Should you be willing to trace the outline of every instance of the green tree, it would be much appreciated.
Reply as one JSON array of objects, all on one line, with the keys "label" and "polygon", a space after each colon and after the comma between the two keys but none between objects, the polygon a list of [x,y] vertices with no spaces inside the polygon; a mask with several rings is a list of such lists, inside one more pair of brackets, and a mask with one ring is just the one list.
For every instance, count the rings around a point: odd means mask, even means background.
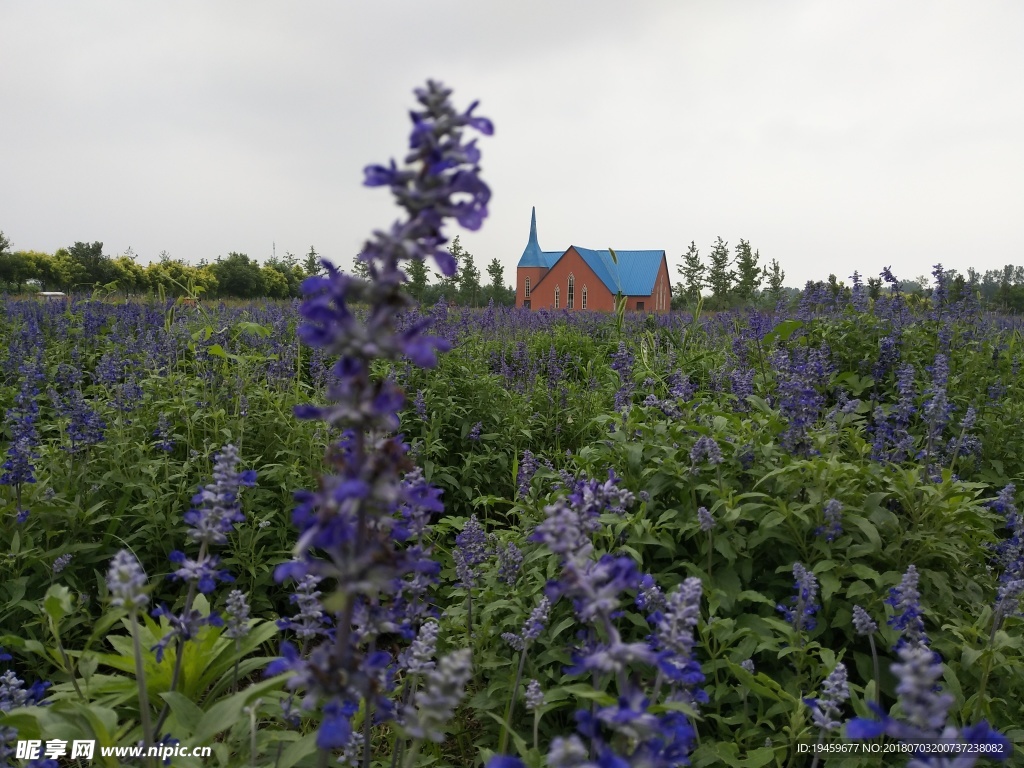
[{"label": "green tree", "polygon": [[290,293],[290,289],[289,282],[285,275],[278,269],[269,265],[264,265],[260,271],[260,276],[263,287],[263,295],[267,297],[279,299],[289,297]]},{"label": "green tree", "polygon": [[833,299],[837,299],[843,291],[844,285],[838,280],[836,275],[833,273],[828,276],[827,287]]},{"label": "green tree", "polygon": [[227,258],[219,258],[209,268],[217,280],[219,295],[241,298],[256,298],[266,295],[260,266],[255,260],[251,260],[246,254],[231,252]]},{"label": "green tree", "polygon": [[[265,279],[273,281],[274,285],[278,285],[277,279],[268,276],[265,270],[269,269],[275,272],[284,280],[285,288],[282,296],[276,296],[272,293],[267,293],[268,296],[278,298],[291,298],[298,297],[301,293],[300,286],[305,275],[304,268],[300,266],[294,256],[288,253],[281,259],[270,258],[265,264],[263,274]],[[275,286],[274,291],[280,292],[280,288]],[[267,287],[270,291],[270,283],[268,282]]]},{"label": "green tree", "polygon": [[449,302],[457,297],[459,286],[459,274],[464,257],[469,254],[461,247],[460,238],[457,234],[448,249],[450,254],[456,262],[456,269],[450,277],[437,272],[435,275],[439,281],[438,287],[439,289],[438,295],[446,297]]},{"label": "green tree", "polygon": [[189,290],[190,282],[195,282],[198,270],[181,260],[168,258],[147,265],[145,272],[145,280],[147,288],[154,290],[162,289],[165,295],[173,297],[186,295]]},{"label": "green tree", "polygon": [[418,302],[423,303],[428,283],[428,269],[424,258],[414,257],[407,262],[405,266],[405,271],[408,281],[408,293]]},{"label": "green tree", "polygon": [[116,272],[111,258],[103,254],[103,243],[98,241],[91,243],[77,242],[67,249],[70,258],[81,266],[82,281],[87,285],[104,285],[116,281]]},{"label": "green tree", "polygon": [[322,274],[325,271],[320,263],[320,256],[315,250],[314,246],[311,245],[309,251],[305,256],[302,264],[303,270],[306,276],[313,276]]},{"label": "green tree", "polygon": [[35,269],[35,264],[28,254],[18,251],[0,250],[0,285],[14,287],[17,292],[21,292],[26,281],[37,277]]},{"label": "green tree", "polygon": [[785,273],[776,259],[773,259],[769,265],[764,269],[764,276],[768,284],[767,293],[776,304],[782,298],[783,292],[783,282],[785,278]]},{"label": "green tree", "polygon": [[145,269],[126,253],[113,261],[114,275],[119,287],[126,296],[144,291],[148,288]]},{"label": "green tree", "polygon": [[353,260],[353,266],[352,273],[363,280],[369,280],[369,264],[365,260],[361,258],[361,255],[356,255]]},{"label": "green tree", "polygon": [[0,257],[4,256],[10,252],[10,240],[1,229],[0,232]]},{"label": "green tree", "polygon": [[868,295],[871,300],[876,300],[880,298],[882,287],[882,279],[879,277],[869,277],[867,280]]},{"label": "green tree", "polygon": [[493,258],[486,268],[486,271],[490,279],[490,286],[492,293],[496,296],[500,291],[504,289],[504,268],[499,259]]},{"label": "green tree", "polygon": [[714,296],[719,302],[723,302],[727,299],[736,276],[734,271],[730,270],[730,254],[727,243],[719,236],[709,255],[709,264],[707,284],[712,291]]},{"label": "green tree", "polygon": [[705,275],[707,270],[706,266],[702,261],[694,241],[692,240],[687,252],[683,257],[683,262],[676,270],[683,278],[681,294],[689,301],[696,301],[700,296],[701,290],[706,286]]},{"label": "green tree", "polygon": [[478,306],[481,291],[480,272],[475,266],[473,255],[466,252],[459,271],[459,292],[462,303],[469,306]]},{"label": "green tree", "polygon": [[70,291],[77,287],[89,284],[86,267],[65,248],[61,248],[54,253],[52,261],[52,282],[65,291]]},{"label": "green tree", "polygon": [[503,306],[512,306],[515,302],[515,294],[513,289],[505,284],[504,277],[504,267],[498,259],[494,258],[489,263],[486,269],[490,282],[487,291],[489,299],[493,300],[496,305]]},{"label": "green tree", "polygon": [[759,255],[757,251],[752,252],[749,242],[741,239],[736,249],[737,282],[734,291],[737,297],[744,302],[750,302],[756,295],[762,283],[763,277],[762,270],[758,268]]},{"label": "green tree", "polygon": [[32,251],[20,251],[28,264],[27,270],[30,274],[27,279],[38,280],[44,290],[51,289],[59,285],[55,272],[53,256],[47,253]]}]

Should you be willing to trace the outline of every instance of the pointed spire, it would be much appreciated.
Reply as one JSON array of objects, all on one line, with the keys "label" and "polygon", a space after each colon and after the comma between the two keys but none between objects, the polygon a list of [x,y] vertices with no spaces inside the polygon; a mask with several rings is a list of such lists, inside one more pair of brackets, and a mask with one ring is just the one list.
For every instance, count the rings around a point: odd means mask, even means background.
[{"label": "pointed spire", "polygon": [[539,245],[536,224],[536,210],[534,206],[531,216],[531,226],[529,239],[518,266],[521,267],[548,267],[544,255]]}]

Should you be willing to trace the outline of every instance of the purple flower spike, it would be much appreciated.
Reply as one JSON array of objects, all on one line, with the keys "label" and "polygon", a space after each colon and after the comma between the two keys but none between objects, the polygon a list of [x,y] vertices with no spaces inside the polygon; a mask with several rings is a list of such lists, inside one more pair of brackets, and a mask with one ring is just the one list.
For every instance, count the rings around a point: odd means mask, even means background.
[{"label": "purple flower spike", "polygon": [[120,550],[112,560],[108,571],[107,585],[111,595],[111,604],[117,607],[122,607],[130,611],[136,610],[146,605],[148,601],[148,597],[144,592],[147,582],[147,578],[141,566],[135,556],[126,550]]},{"label": "purple flower spike", "polygon": [[229,593],[226,603],[227,625],[225,636],[234,639],[240,639],[246,636],[249,631],[250,608],[245,593],[236,589]]},{"label": "purple flower spike", "polygon": [[910,565],[898,586],[890,590],[890,596],[884,602],[893,607],[897,613],[889,619],[888,624],[903,634],[896,648],[905,643],[928,646],[929,640],[924,631],[924,625],[922,612],[920,604],[920,593],[918,589],[919,576],[915,566]]},{"label": "purple flower spike", "polygon": [[[289,688],[304,690],[303,707],[324,712],[316,741],[322,749],[343,748],[351,760],[372,746],[355,742],[350,719],[361,708],[377,722],[395,718],[391,655],[373,643],[380,634],[396,633],[410,639],[432,610],[427,592],[437,581],[439,568],[423,535],[431,515],[444,511],[439,496],[410,465],[407,445],[397,431],[406,396],[394,377],[375,376],[374,363],[389,360],[428,369],[451,343],[426,332],[442,312],[409,316],[413,301],[402,288],[407,278],[402,266],[412,260],[434,259],[443,275],[454,275],[457,263],[445,246],[444,226],[450,218],[473,230],[485,219],[491,192],[479,176],[480,150],[463,136],[467,129],[491,134],[491,122],[468,111],[458,112],[449,101],[451,91],[432,80],[415,94],[421,108],[410,113],[413,124],[405,161],[371,165],[364,172],[367,186],[387,186],[406,215],[387,229],[378,230],[364,244],[358,259],[366,266],[367,280],[343,273],[327,261],[322,262],[325,274],[305,280],[298,336],[322,358],[337,360],[328,376],[327,405],[298,406],[296,417],[323,420],[342,437],[328,450],[328,472],[319,478],[318,490],[297,492],[293,519],[301,533],[295,549],[296,560],[276,568],[276,580],[313,578],[300,602],[300,615],[289,623],[297,632],[323,635],[303,659],[291,645],[282,644],[282,658],[268,668],[276,672],[292,671]],[[417,691],[403,716],[406,732],[418,738],[443,740],[442,726],[463,695],[470,668],[468,651],[446,655],[426,675],[425,688]],[[482,529],[475,520],[463,532],[453,555],[463,583],[471,587],[479,564],[490,555]],[[316,578],[332,585],[337,611],[330,629],[324,629],[323,610],[314,605]],[[425,402],[420,397],[412,406],[423,417]]]},{"label": "purple flower spike", "polygon": [[816,531],[817,535],[825,535],[826,541],[831,542],[843,533],[842,520],[842,513],[843,507],[842,503],[835,499],[831,499],[825,503],[823,510],[824,525]]},{"label": "purple flower spike", "polygon": [[[952,695],[941,692],[937,682],[942,678],[942,664],[937,654],[925,645],[905,643],[898,651],[900,662],[892,665],[891,669],[898,679],[897,692],[903,719],[898,719],[873,706],[880,719],[855,718],[846,724],[846,737],[850,739],[873,739],[883,735],[910,744],[948,744],[993,745],[991,750],[974,749],[971,755],[966,749],[956,753],[961,755],[947,764],[973,766],[979,754],[986,754],[1002,761],[1009,756],[1012,748],[1008,740],[990,727],[986,721],[961,728],[948,724],[948,713],[955,700]],[[910,765],[932,765],[931,759],[942,752],[919,753],[911,751],[912,758]]]},{"label": "purple flower spike", "polygon": [[828,732],[839,729],[843,723],[840,719],[842,705],[849,697],[846,666],[840,663],[834,669],[824,682],[821,697],[817,699],[804,699],[805,703],[812,709],[812,718],[816,726],[823,731]]},{"label": "purple flower spike", "polygon": [[239,507],[238,494],[241,488],[255,486],[256,472],[252,470],[237,472],[237,466],[240,461],[237,448],[229,444],[224,447],[216,459],[213,474],[213,482],[199,490],[192,500],[194,507],[184,515],[185,522],[191,526],[190,536],[196,542],[222,545],[227,542],[227,535],[233,531],[235,524],[245,519]]},{"label": "purple flower spike", "polygon": [[793,567],[796,594],[790,600],[791,604],[788,608],[780,604],[777,608],[793,626],[797,633],[804,631],[811,631],[817,626],[813,616],[821,607],[816,603],[818,584],[814,574],[807,570],[801,563],[797,562]]},{"label": "purple flower spike", "polygon": [[697,511],[697,515],[700,527],[703,532],[710,532],[715,527],[716,523],[711,513],[704,507],[700,507]]},{"label": "purple flower spike", "polygon": [[865,636],[873,635],[877,631],[878,627],[877,623],[872,619],[865,609],[858,605],[853,607],[853,618],[855,629],[858,635]]},{"label": "purple flower spike", "polygon": [[540,708],[544,703],[544,693],[540,685],[539,681],[535,679],[531,679],[527,684],[524,701],[528,711],[533,711]]},{"label": "purple flower spike", "polygon": [[509,633],[503,633],[502,638],[514,649],[518,651],[524,651],[531,642],[539,637],[547,622],[550,603],[547,597],[542,597],[538,603],[531,612],[519,634]]},{"label": "purple flower spike", "polygon": [[702,436],[697,441],[691,450],[690,455],[692,464],[697,465],[706,462],[712,465],[718,465],[722,463],[723,459],[720,447],[716,441],[712,438],[707,436]]}]

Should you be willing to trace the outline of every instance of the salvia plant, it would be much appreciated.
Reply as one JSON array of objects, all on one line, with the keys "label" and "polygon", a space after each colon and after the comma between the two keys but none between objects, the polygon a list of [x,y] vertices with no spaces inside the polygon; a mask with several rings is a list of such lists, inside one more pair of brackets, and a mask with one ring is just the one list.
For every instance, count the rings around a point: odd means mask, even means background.
[{"label": "salvia plant", "polygon": [[[78,765],[59,743],[92,738],[98,745],[211,747],[209,757],[178,750],[167,765],[554,768],[711,766],[878,765],[879,755],[849,745],[889,746],[881,764],[956,765],[1019,759],[1011,745],[1024,739],[1024,643],[1020,634],[1024,573],[1024,525],[1016,490],[1024,473],[1022,348],[1017,320],[980,314],[972,285],[938,265],[928,300],[905,295],[889,267],[866,282],[809,284],[797,301],[711,315],[614,313],[420,306],[407,291],[409,267],[425,261],[450,280],[464,251],[449,244],[449,224],[478,230],[491,204],[476,137],[493,135],[491,121],[455,107],[449,89],[432,81],[417,91],[407,154],[365,170],[365,185],[389,188],[402,214],[363,244],[358,277],[325,260],[295,302],[199,304],[160,297],[122,303],[77,296],[67,308],[8,298],[0,304],[2,437],[0,623],[0,765]],[[38,755],[18,754],[32,740],[45,746]],[[143,756],[128,764],[157,765],[163,758]],[[130,760],[97,754],[100,765]]]}]

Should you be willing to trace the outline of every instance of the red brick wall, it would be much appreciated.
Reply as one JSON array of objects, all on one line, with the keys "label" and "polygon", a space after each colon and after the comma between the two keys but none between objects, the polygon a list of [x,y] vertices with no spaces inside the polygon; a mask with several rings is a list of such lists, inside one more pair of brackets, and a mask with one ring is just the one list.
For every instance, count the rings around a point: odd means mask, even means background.
[{"label": "red brick wall", "polygon": [[[542,267],[530,267],[526,268],[517,268],[516,298],[516,306],[520,307],[524,306],[525,294],[525,281],[528,276],[531,284],[531,296],[533,292],[533,288],[540,282],[547,269]],[[531,308],[538,308],[539,305],[531,298]]]},{"label": "red brick wall", "polygon": [[537,285],[533,291],[532,309],[554,309],[554,291],[556,284],[559,288],[560,294],[559,309],[567,309],[567,286],[570,273],[575,277],[574,300],[573,311],[582,309],[583,286],[587,287],[587,310],[614,311],[614,297],[590,268],[574,248],[570,248],[557,262]]}]

